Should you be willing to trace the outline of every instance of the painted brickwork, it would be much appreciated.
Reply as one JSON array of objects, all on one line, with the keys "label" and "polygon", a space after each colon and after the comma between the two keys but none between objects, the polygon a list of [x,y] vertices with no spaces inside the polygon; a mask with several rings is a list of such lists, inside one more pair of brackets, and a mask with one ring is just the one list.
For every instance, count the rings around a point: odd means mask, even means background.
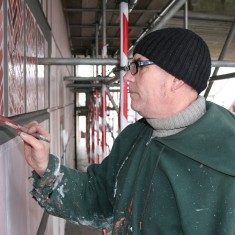
[{"label": "painted brickwork", "polygon": [[36,43],[37,37],[36,39],[37,34],[36,21],[33,15],[28,7],[26,7],[26,112],[32,112],[37,110],[37,88],[36,67]]},{"label": "painted brickwork", "polygon": [[[48,86],[47,88],[48,81],[48,77],[46,74],[45,66],[36,65],[37,57],[43,57],[48,56],[46,48],[47,44],[46,40],[30,9],[26,3],[25,12],[25,35],[24,32],[24,0],[9,0],[7,9],[7,42],[8,64],[8,116],[12,116],[35,111],[47,108],[49,102],[44,100],[48,98]],[[0,88],[0,93],[3,86],[3,79],[1,79]],[[2,99],[0,104],[3,104],[3,97]]]},{"label": "painted brickwork", "polygon": [[23,15],[24,5],[23,0],[8,0],[7,19],[7,38],[8,60],[8,116],[16,115],[17,114],[21,114],[25,112],[25,107],[24,103],[25,98],[24,91],[24,26],[23,21],[24,23]]}]

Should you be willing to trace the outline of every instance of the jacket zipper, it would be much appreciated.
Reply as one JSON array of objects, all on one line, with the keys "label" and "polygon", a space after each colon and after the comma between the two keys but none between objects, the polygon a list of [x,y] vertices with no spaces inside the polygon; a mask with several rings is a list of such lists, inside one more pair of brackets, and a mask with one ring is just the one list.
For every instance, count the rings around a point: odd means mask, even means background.
[{"label": "jacket zipper", "polygon": [[152,139],[156,138],[152,135],[151,136],[147,142],[146,141],[146,146],[147,146],[151,143]]}]

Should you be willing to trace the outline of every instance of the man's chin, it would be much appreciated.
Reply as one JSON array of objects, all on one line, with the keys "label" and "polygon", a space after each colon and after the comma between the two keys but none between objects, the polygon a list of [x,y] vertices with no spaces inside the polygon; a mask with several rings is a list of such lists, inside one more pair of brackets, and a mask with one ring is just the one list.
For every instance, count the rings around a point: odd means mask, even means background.
[{"label": "man's chin", "polygon": [[136,105],[132,100],[131,105],[132,110],[135,110],[133,111],[139,112],[138,105]]}]

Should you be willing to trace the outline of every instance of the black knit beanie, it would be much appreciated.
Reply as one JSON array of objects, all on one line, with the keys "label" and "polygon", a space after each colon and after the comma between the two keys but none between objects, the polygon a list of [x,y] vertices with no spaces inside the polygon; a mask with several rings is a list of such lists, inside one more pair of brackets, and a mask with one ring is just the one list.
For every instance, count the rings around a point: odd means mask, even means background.
[{"label": "black knit beanie", "polygon": [[189,30],[181,28],[165,28],[163,29],[157,30],[150,33],[140,40],[133,51],[133,55],[136,53],[140,54],[144,56],[169,73],[177,78],[182,80],[189,85],[199,93],[205,89],[210,75],[211,69],[211,60],[210,53],[208,47],[201,37]]}]

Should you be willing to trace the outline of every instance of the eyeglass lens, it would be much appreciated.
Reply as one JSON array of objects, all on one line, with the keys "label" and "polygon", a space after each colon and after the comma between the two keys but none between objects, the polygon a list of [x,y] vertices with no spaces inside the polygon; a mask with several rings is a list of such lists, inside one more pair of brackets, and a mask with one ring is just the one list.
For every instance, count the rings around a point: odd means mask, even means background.
[{"label": "eyeglass lens", "polygon": [[138,71],[138,70],[137,66],[135,62],[131,62],[133,63],[130,63],[129,68],[132,75],[136,74]]},{"label": "eyeglass lens", "polygon": [[150,65],[155,63],[154,62],[147,60],[145,61],[135,61],[130,63],[129,68],[130,71],[132,75],[135,75],[138,71],[139,67]]}]

